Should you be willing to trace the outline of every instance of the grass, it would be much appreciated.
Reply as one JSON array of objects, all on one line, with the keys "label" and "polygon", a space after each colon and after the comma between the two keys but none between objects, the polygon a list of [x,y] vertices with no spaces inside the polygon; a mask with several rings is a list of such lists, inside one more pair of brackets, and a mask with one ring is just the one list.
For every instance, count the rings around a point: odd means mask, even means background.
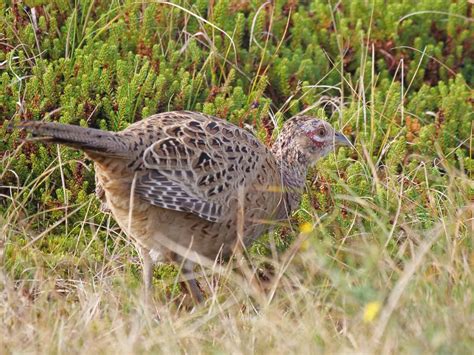
[{"label": "grass", "polygon": [[[280,352],[357,352],[371,350],[377,352],[445,352],[468,353],[472,346],[473,282],[472,220],[473,208],[465,198],[464,190],[473,182],[452,170],[453,179],[442,199],[435,190],[427,195],[440,215],[429,229],[423,226],[424,220],[412,213],[416,202],[408,198],[403,185],[398,191],[399,209],[395,215],[386,214],[374,201],[338,196],[340,200],[353,199],[359,208],[350,229],[343,234],[331,215],[314,224],[313,228],[305,227],[291,247],[276,260],[266,260],[274,265],[274,283],[268,293],[255,296],[251,288],[240,281],[232,271],[200,278],[208,294],[207,303],[191,312],[179,308],[180,296],[172,291],[175,278],[156,280],[154,302],[150,305],[144,301],[139,288],[139,261],[127,242],[111,228],[101,225],[115,245],[103,249],[103,257],[89,254],[90,248],[73,246],[68,254],[64,245],[55,245],[60,251],[44,252],[36,243],[26,248],[18,243],[18,226],[5,225],[3,231],[6,238],[3,260],[5,267],[2,271],[2,346],[11,351],[56,352],[70,351],[133,352],[153,351],[166,352],[188,351],[209,352],[267,352],[273,350]],[[68,236],[73,244],[94,243],[93,239],[73,228]],[[25,253],[33,259],[31,270],[23,269]],[[363,227],[363,218],[372,222],[370,227]],[[54,235],[45,235],[49,240],[53,243]],[[24,233],[24,239],[31,238],[30,233]]]},{"label": "grass", "polygon": [[206,303],[192,311],[180,306],[187,301],[179,286],[177,269],[164,264],[155,270],[153,298],[147,303],[141,291],[139,256],[109,215],[101,213],[94,192],[93,168],[80,154],[69,149],[22,143],[18,133],[8,134],[1,143],[0,200],[0,345],[4,352],[81,352],[316,353],[470,353],[474,345],[474,217],[472,81],[469,34],[473,34],[470,5],[460,0],[447,7],[438,2],[411,2],[373,6],[359,1],[337,3],[318,1],[298,7],[277,1],[273,7],[265,3],[221,1],[210,7],[204,2],[159,4],[119,2],[59,1],[49,4],[40,1],[32,5],[36,12],[4,7],[0,15],[1,75],[0,112],[5,118],[1,133],[9,120],[43,118],[116,130],[157,111],[189,109],[211,113],[250,128],[268,144],[283,120],[300,111],[327,119],[353,139],[356,150],[340,149],[311,170],[302,204],[286,226],[263,238],[250,249],[250,266],[271,276],[266,293],[260,293],[233,269],[237,262],[201,271],[200,283],[207,295]]}]

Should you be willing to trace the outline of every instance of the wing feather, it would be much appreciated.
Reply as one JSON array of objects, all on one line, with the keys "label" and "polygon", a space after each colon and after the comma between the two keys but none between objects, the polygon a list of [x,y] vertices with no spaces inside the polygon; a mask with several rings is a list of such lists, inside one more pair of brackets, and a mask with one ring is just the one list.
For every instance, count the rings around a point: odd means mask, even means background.
[{"label": "wing feather", "polygon": [[189,112],[175,112],[175,119],[160,120],[159,115],[155,116],[154,126],[159,126],[161,133],[156,141],[150,143],[143,154],[143,166],[146,172],[137,180],[136,191],[140,197],[159,207],[196,214],[200,217],[213,222],[219,221],[228,211],[230,201],[235,198],[239,189],[255,179],[265,154],[270,154],[264,145],[259,142],[252,134],[223,120],[210,116]]}]

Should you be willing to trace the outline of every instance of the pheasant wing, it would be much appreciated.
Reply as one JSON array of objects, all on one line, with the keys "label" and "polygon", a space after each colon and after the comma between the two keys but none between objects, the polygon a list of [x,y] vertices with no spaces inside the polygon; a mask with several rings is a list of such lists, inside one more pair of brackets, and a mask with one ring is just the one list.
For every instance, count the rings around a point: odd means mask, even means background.
[{"label": "pheasant wing", "polygon": [[160,138],[146,149],[143,155],[144,174],[138,179],[135,190],[143,198],[154,205],[173,210],[189,212],[212,222],[218,221],[228,213],[229,203],[235,198],[240,187],[244,187],[257,176],[263,154],[268,153],[267,149],[250,133],[227,122],[211,116],[188,112],[178,115],[179,120],[159,122],[163,133]]},{"label": "pheasant wing", "polygon": [[212,222],[217,222],[222,217],[223,207],[218,201],[208,201],[204,198],[192,192],[188,186],[178,181],[173,180],[167,177],[156,170],[153,170],[143,176],[139,181],[135,189],[136,193],[153,205],[173,210],[193,213],[204,219],[206,219]]}]

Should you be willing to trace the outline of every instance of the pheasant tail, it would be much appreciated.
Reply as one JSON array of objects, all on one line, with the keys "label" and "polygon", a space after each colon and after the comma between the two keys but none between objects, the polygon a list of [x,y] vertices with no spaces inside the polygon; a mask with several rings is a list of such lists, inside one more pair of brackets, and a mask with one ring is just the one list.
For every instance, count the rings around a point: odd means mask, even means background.
[{"label": "pheasant tail", "polygon": [[42,140],[52,143],[62,144],[91,153],[102,155],[106,154],[117,157],[126,156],[128,151],[127,146],[121,137],[112,132],[96,129],[51,122],[25,121],[15,125],[15,128],[21,128]]}]

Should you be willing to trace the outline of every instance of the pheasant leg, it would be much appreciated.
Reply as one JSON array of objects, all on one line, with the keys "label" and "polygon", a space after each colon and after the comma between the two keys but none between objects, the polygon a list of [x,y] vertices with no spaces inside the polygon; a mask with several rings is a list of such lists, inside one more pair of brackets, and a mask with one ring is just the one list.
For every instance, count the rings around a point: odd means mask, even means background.
[{"label": "pheasant leg", "polygon": [[142,257],[143,263],[143,277],[145,289],[145,294],[149,294],[152,290],[153,286],[153,273],[154,263],[150,255],[150,251],[149,250],[142,247],[140,247],[139,249]]},{"label": "pheasant leg", "polygon": [[183,264],[183,272],[187,280],[184,283],[186,288],[190,294],[192,299],[195,304],[199,304],[204,301],[204,297],[202,292],[199,287],[198,283],[197,283],[194,271],[194,263],[188,261]]}]

